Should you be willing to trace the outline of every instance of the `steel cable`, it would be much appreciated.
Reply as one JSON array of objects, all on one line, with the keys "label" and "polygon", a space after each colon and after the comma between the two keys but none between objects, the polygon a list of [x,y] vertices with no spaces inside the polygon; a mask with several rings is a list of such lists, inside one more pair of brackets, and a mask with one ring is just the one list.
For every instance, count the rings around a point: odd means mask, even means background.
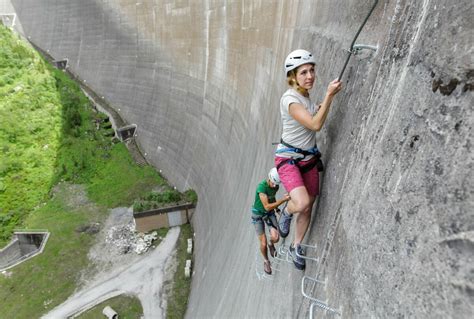
[{"label": "steel cable", "polygon": [[369,18],[374,10],[379,0],[376,0],[373,5],[368,14],[356,33],[350,46],[347,58],[342,69],[338,78],[338,82],[339,81],[341,80],[348,63],[353,53],[353,47],[358,37]]}]

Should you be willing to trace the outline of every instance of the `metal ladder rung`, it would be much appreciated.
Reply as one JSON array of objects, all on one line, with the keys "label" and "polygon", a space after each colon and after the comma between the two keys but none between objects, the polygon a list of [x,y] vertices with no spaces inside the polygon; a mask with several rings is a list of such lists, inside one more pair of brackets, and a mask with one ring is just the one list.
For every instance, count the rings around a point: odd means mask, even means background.
[{"label": "metal ladder rung", "polygon": [[325,302],[321,300],[315,298],[306,293],[304,289],[305,285],[305,280],[308,280],[313,282],[317,284],[321,284],[325,285],[325,281],[321,281],[307,276],[303,276],[301,283],[301,291],[303,296],[313,302],[310,309],[310,318],[312,319],[314,306],[316,306],[325,310],[336,314],[341,315],[340,312],[332,308]]},{"label": "metal ladder rung", "polygon": [[322,304],[314,302],[312,304],[311,302],[309,318],[312,319],[313,317],[313,310],[315,306],[323,309],[332,313],[334,313],[338,315],[342,315],[339,312],[329,307],[325,304]]},{"label": "metal ladder rung", "polygon": [[[297,250],[298,249],[295,249],[296,255],[297,256],[304,259],[309,260],[315,261],[317,262],[320,260],[316,257],[311,257],[303,255],[300,255]],[[301,244],[301,242],[299,245],[306,248],[316,249],[317,247],[316,245],[312,246],[314,245]]]},{"label": "metal ladder rung", "polygon": [[378,50],[378,46],[362,44],[354,44],[354,45],[352,48],[352,52],[355,56],[357,54],[364,49],[371,50],[375,52]]},{"label": "metal ladder rung", "polygon": [[277,250],[277,256],[273,258],[275,259],[281,262],[281,261],[285,262],[292,263],[292,261],[291,256],[289,252],[289,248],[283,244],[280,244]]}]

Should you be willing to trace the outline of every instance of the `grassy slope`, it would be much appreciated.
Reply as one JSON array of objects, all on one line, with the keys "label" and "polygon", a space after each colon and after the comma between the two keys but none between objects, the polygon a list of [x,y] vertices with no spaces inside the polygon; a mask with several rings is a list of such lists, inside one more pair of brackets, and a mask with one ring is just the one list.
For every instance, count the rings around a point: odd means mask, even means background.
[{"label": "grassy slope", "polygon": [[56,82],[49,69],[39,55],[32,50],[7,28],[0,26],[0,227],[0,247],[9,238],[12,229],[20,223],[28,213],[34,207],[46,197],[49,191],[54,174],[54,169],[61,131],[61,98],[56,89]]},{"label": "grassy slope", "polygon": [[[163,186],[168,183],[158,175],[154,168],[150,166],[140,167],[136,165],[123,144],[116,144],[110,153],[110,158],[106,161],[99,164],[95,173],[90,179],[87,188],[92,200],[103,205],[110,207],[129,205],[144,192],[150,191],[150,184]],[[112,161],[115,165],[109,165]]]},{"label": "grassy slope", "polygon": [[43,313],[64,301],[74,290],[79,276],[79,271],[88,265],[87,252],[93,241],[93,236],[75,231],[75,228],[92,220],[99,220],[105,215],[105,210],[73,210],[67,207],[63,196],[56,196],[27,219],[27,226],[34,228],[46,228],[51,234],[43,253],[9,270],[12,274],[9,278],[0,277],[0,302],[2,306],[2,318],[36,318]]},{"label": "grassy slope", "polygon": [[139,300],[135,297],[126,295],[121,295],[110,299],[98,305],[92,309],[87,311],[79,316],[78,319],[88,319],[105,318],[101,311],[107,306],[109,306],[116,311],[120,319],[140,319],[143,313],[142,307]]}]

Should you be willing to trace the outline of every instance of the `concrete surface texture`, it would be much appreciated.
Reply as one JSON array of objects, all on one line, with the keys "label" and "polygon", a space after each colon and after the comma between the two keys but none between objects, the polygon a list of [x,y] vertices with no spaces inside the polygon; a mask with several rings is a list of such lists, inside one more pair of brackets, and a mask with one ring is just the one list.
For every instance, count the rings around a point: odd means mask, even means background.
[{"label": "concrete surface texture", "polygon": [[[193,222],[196,233],[196,261],[187,318],[242,318],[307,317],[309,306],[300,293],[301,272],[288,265],[270,281],[257,281],[254,258],[256,242],[249,215],[256,185],[273,165],[273,143],[280,138],[279,99],[286,87],[282,61],[292,49],[303,48],[315,52],[318,80],[312,93],[313,100],[322,100],[328,82],[339,74],[352,38],[373,2],[368,0],[233,1],[191,0],[159,1],[131,0],[12,0],[26,35],[33,42],[56,58],[68,58],[73,71],[110,102],[127,121],[138,125],[138,140],[149,161],[162,170],[168,179],[180,189],[195,188],[200,198]],[[311,292],[342,312],[344,318],[467,318],[473,313],[474,229],[472,128],[473,124],[473,4],[471,0],[447,1],[380,0],[357,42],[379,46],[376,53],[367,52],[352,58],[344,76],[344,89],[335,100],[324,128],[317,136],[326,167],[322,180],[322,193],[316,206],[306,241],[317,245],[321,262],[308,265],[305,275],[326,279],[326,285]]]}]

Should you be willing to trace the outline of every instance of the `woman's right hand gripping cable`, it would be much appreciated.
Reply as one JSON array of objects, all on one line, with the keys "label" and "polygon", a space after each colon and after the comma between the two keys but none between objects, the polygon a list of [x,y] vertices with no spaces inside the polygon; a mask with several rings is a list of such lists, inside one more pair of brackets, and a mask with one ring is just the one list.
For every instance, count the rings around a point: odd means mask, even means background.
[{"label": "woman's right hand gripping cable", "polygon": [[342,89],[342,82],[336,79],[332,81],[331,81],[329,85],[328,84],[327,95],[333,97]]}]

